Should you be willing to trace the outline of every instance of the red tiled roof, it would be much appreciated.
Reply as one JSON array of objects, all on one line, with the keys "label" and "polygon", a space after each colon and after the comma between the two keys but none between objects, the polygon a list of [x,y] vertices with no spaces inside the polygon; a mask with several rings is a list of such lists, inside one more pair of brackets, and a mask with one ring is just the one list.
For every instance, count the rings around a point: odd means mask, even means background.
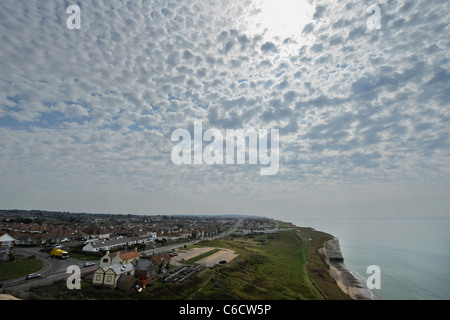
[{"label": "red tiled roof", "polygon": [[[126,252],[120,252],[120,258],[123,260],[127,260],[136,258],[140,257],[140,254],[138,252],[134,251],[130,251]],[[114,252],[109,254],[110,257],[113,258],[117,255],[117,252]]]},{"label": "red tiled roof", "polygon": [[164,262],[168,262],[170,261],[170,257],[169,256],[165,254],[162,254],[158,256],[154,256],[153,259],[159,264],[163,263]]}]

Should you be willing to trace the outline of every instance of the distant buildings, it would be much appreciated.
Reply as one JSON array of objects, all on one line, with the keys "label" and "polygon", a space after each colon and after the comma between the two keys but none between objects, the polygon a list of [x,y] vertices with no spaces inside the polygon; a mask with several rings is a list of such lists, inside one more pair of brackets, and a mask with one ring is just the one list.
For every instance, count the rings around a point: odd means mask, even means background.
[{"label": "distant buildings", "polygon": [[101,240],[110,238],[110,230],[108,229],[90,226],[85,228],[80,231],[81,236],[83,236],[88,239],[99,239]]},{"label": "distant buildings", "polygon": [[242,229],[242,233],[243,235],[254,234],[260,234],[264,233],[266,234],[275,233],[281,231],[291,230],[293,228],[280,228],[276,229]]},{"label": "distant buildings", "polygon": [[191,234],[191,238],[194,239],[202,239],[205,237],[210,237],[218,234],[218,229],[213,226],[208,226],[210,225],[207,226],[200,229],[196,229],[192,230]]},{"label": "distant buildings", "polygon": [[[239,218],[232,217],[184,216],[157,215],[145,216],[125,214],[120,215],[58,212],[50,212],[35,210],[28,211],[22,210],[0,210],[0,229],[16,239],[16,244],[33,246],[54,243],[82,241],[94,241],[99,245],[101,241],[116,239],[120,237],[132,237],[152,233],[154,242],[172,241],[183,238],[188,239],[201,239],[219,234],[233,227]],[[96,250],[90,247],[86,250]]]},{"label": "distant buildings", "polygon": [[272,220],[265,218],[267,219],[246,219],[240,229],[240,230],[243,235],[258,234],[268,234],[293,229],[291,228],[280,228],[278,223],[277,223]]},{"label": "distant buildings", "polygon": [[119,237],[115,239],[105,240],[98,240],[92,241],[88,243],[83,247],[83,251],[91,252],[108,251],[117,248],[136,245],[141,244],[145,244],[149,243],[154,242],[155,238],[155,233],[150,233],[146,235],[135,236],[131,237]]}]

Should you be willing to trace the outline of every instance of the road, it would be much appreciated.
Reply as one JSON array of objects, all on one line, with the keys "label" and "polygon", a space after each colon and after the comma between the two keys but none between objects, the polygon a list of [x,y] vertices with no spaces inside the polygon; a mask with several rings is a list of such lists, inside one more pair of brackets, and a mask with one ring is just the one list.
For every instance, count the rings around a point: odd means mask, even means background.
[{"label": "road", "polygon": [[174,244],[157,248],[145,251],[143,252],[148,255],[167,253],[179,249],[183,249],[185,245],[186,247],[200,242],[201,241],[218,239],[229,235],[233,233],[242,225],[242,221],[238,219],[238,221],[230,230],[226,231],[219,235],[210,237],[206,237],[200,240],[189,241],[181,243]]},{"label": "road", "polygon": [[23,291],[29,289],[30,287],[50,284],[58,280],[67,278],[71,275],[67,272],[67,268],[74,265],[79,266],[82,272],[82,273],[95,271],[98,267],[100,261],[90,261],[96,264],[87,268],[83,268],[83,265],[88,261],[83,261],[69,257],[70,258],[64,259],[50,258],[49,254],[44,252],[40,252],[40,247],[21,248],[17,247],[13,249],[17,255],[30,256],[35,255],[43,264],[42,269],[36,272],[37,273],[42,274],[42,278],[27,280],[23,277],[6,281],[3,282],[3,287]]}]

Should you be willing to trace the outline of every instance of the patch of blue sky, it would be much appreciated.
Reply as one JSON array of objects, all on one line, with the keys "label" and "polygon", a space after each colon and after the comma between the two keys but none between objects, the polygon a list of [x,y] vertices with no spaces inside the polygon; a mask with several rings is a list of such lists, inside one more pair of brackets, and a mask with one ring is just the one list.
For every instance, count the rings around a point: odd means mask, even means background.
[{"label": "patch of blue sky", "polygon": [[[41,115],[38,121],[37,120],[37,124],[41,124],[43,127],[50,128],[62,128],[67,118],[64,113],[62,113],[58,111],[53,111],[51,112],[41,113]],[[78,121],[79,123],[83,123],[79,120]]]},{"label": "patch of blue sky", "polygon": [[102,129],[109,129],[113,131],[117,131],[116,132],[121,130],[122,128],[122,126],[115,122],[113,122],[113,123],[105,125],[103,125]]},{"label": "patch of blue sky", "polygon": [[90,94],[93,97],[103,97],[105,95],[110,95],[117,96],[122,95],[122,93],[118,91],[114,90],[106,90],[102,93],[94,92]]},{"label": "patch of blue sky", "polygon": [[21,100],[17,97],[19,96],[13,96],[15,97],[9,96],[8,96],[5,98],[9,101],[14,102],[12,103],[18,104],[20,101]]},{"label": "patch of blue sky", "polygon": [[[156,105],[155,105],[151,102],[149,102],[149,104],[152,109],[152,111],[159,111],[160,109],[160,107]],[[149,114],[151,114],[150,112],[149,110]]]},{"label": "patch of blue sky", "polygon": [[176,95],[169,94],[168,97],[169,101],[182,101],[180,97],[178,96],[174,96]]},{"label": "patch of blue sky", "polygon": [[129,129],[134,132],[140,132],[144,131],[144,126],[135,122],[131,125],[127,127]]},{"label": "patch of blue sky", "polygon": [[195,104],[194,106],[195,108],[199,108],[205,110],[207,110],[209,108],[209,104],[206,104],[204,105],[194,101],[191,101]]},{"label": "patch of blue sky", "polygon": [[88,120],[88,117],[71,118],[67,118],[66,115],[58,111],[53,111],[51,112],[47,112],[40,115],[39,119],[32,121],[20,121],[14,118],[9,115],[4,116],[0,118],[0,127],[13,129],[14,130],[23,130],[30,131],[34,128],[59,129],[64,128],[67,123],[76,123],[81,124]]},{"label": "patch of blue sky", "polygon": [[32,122],[22,122],[15,119],[8,115],[4,115],[6,116],[0,117],[0,128],[7,128],[15,130],[20,130],[31,131],[31,130],[34,126]]}]

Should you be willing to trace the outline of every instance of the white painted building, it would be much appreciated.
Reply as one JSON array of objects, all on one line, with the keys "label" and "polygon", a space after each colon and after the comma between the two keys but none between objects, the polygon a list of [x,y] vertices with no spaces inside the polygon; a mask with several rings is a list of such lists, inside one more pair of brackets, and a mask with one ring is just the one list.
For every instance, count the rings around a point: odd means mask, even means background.
[{"label": "white painted building", "polygon": [[141,244],[145,244],[154,242],[156,234],[149,234],[145,235],[131,237],[123,237],[115,239],[105,240],[100,240],[92,241],[87,244],[83,247],[83,251],[94,252],[113,250],[113,249],[122,247],[127,246],[131,246]]},{"label": "white painted building", "polygon": [[8,261],[14,245],[15,243],[15,239],[10,236],[10,235],[6,233],[0,236],[0,261]]}]

